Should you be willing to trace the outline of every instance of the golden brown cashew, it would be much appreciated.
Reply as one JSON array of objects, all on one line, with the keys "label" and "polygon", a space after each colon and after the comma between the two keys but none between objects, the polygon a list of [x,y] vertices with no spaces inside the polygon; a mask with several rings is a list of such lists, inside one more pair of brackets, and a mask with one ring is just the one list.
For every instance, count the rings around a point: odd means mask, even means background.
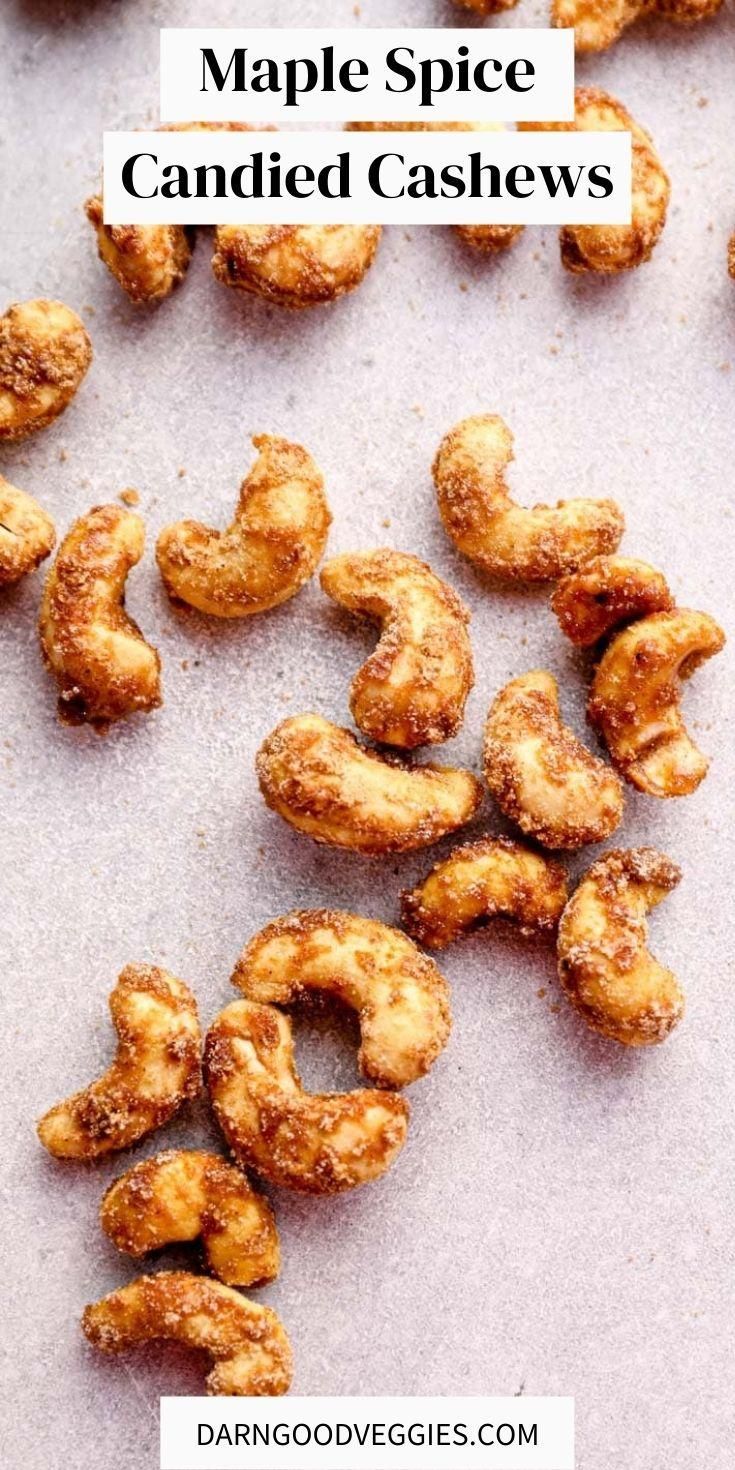
[{"label": "golden brown cashew", "polygon": [[381,235],[381,226],[316,224],[308,225],[254,225],[229,224],[217,227],[212,267],[216,278],[224,284],[254,293],[272,302],[294,308],[301,308],[332,301],[353,290],[360,284],[373,261]]},{"label": "golden brown cashew", "polygon": [[675,604],[664,575],[645,562],[619,556],[601,556],[590,561],[579,571],[571,573],[560,581],[551,599],[551,605],[562,630],[575,645],[585,647],[595,644],[614,629],[655,612],[671,610]]},{"label": "golden brown cashew", "polygon": [[331,518],[324,492],[322,475],[311,456],[299,445],[269,434],[252,438],[259,457],[242,484],[233,522],[225,532],[213,530],[196,521],[184,520],[164,528],[157,541],[156,559],[169,595],[211,615],[229,618],[241,617],[270,609],[294,596],[314,572],[325,545]]},{"label": "golden brown cashew", "polygon": [[647,794],[662,797],[684,796],[693,792],[705,776],[710,762],[698,749],[685,728],[680,709],[681,683],[702,663],[722,649],[726,635],[712,617],[702,613],[678,608],[642,619],[615,636],[604,653],[594,677],[588,708],[589,721],[599,730],[616,765],[627,781]]},{"label": "golden brown cashew", "polygon": [[558,936],[559,975],[570,1001],[594,1030],[628,1046],[642,1046],[660,1043],[680,1020],[684,1010],[684,998],[675,976],[656,961],[646,946],[646,914],[680,882],[681,873],[677,865],[651,847],[610,851],[591,867],[578,886],[562,916]]},{"label": "golden brown cashew", "polygon": [[290,1018],[272,1007],[242,1000],[225,1007],[209,1030],[205,1044],[205,1074],[215,1116],[236,1159],[272,1183],[306,1193],[327,1194],[353,1188],[380,1177],[393,1162],[406,1140],[409,1110],[404,1098],[396,1092],[363,1089],[343,1094],[311,1094],[304,1092],[295,1066]]},{"label": "golden brown cashew", "polygon": [[447,858],[437,863],[421,884],[401,896],[401,916],[403,924],[416,941],[429,948],[440,949],[491,919],[500,916],[517,921],[523,933],[554,930],[567,900],[566,874],[559,864],[510,839],[486,837],[454,849]]},{"label": "golden brown cashew", "polygon": [[133,713],[153,710],[161,704],[159,656],[124,609],[124,590],[128,572],[142,557],[145,535],[140,516],[113,504],[96,507],[76,521],[64,539],[45,582],[38,628],[44,660],[59,685],[59,718],[70,724],[88,722],[103,733],[113,721]]},{"label": "golden brown cashew", "polygon": [[575,44],[577,52],[595,52],[605,49],[618,39],[624,30],[637,19],[654,14],[683,23],[693,23],[713,15],[721,8],[722,0],[552,0],[552,24],[558,27],[575,27]]},{"label": "golden brown cashew", "polygon": [[53,522],[36,500],[0,475],[0,587],[15,583],[38,566],[50,554],[55,542],[55,530]]},{"label": "golden brown cashew", "polygon": [[415,767],[401,766],[362,748],[350,732],[315,714],[305,714],[282,721],[263,742],[256,759],[256,769],[265,802],[292,826],[320,843],[370,854],[404,851],[429,845],[469,821],[482,801],[482,787],[469,771],[431,765]]},{"label": "golden brown cashew", "polygon": [[447,532],[459,550],[489,574],[507,580],[550,580],[581,566],[598,554],[615,550],[624,530],[624,516],[614,501],[581,499],[557,502],[556,506],[535,505],[531,510],[513,503],[504,478],[513,457],[513,436],[501,417],[485,414],[464,419],[445,435],[435,456],[433,472],[441,518]]},{"label": "golden brown cashew", "polygon": [[20,440],[46,427],[66,409],[79,388],[92,360],[91,343],[82,321],[70,308],[57,301],[40,299],[11,305],[0,319],[0,443]]},{"label": "golden brown cashew", "polygon": [[293,912],[272,922],[249,942],[239,959],[231,980],[250,1001],[286,1005],[308,991],[329,992],[358,1012],[362,1041],[357,1061],[364,1075],[382,1086],[403,1087],[425,1074],[446,1045],[451,1027],[449,987],[434,963],[421,953],[405,935],[381,922],[345,912],[322,909]]},{"label": "golden brown cashew", "polygon": [[497,14],[513,8],[518,4],[518,0],[454,0],[461,8],[485,16]]},{"label": "golden brown cashew", "polygon": [[281,1395],[288,1391],[292,1375],[292,1357],[287,1335],[276,1313],[268,1307],[248,1300],[232,1288],[182,1270],[140,1277],[85,1308],[82,1320],[82,1331],[93,1346],[111,1355],[152,1340],[169,1340],[208,1352],[215,1364],[206,1381],[207,1394],[250,1396]]},{"label": "golden brown cashew", "polygon": [[415,556],[385,549],[333,557],[322,570],[320,579],[323,590],[340,605],[378,620],[382,625],[379,645],[353,678],[350,695],[350,708],[357,727],[374,740],[409,749],[450,739],[460,727],[467,698],[474,681],[471,647],[467,630],[470,614],[452,588]]},{"label": "golden brown cashew", "polygon": [[503,812],[527,834],[553,849],[576,849],[609,836],[621,822],[623,809],[623,784],[605,763],[590,753],[561,721],[556,679],[546,671],[537,670],[511,680],[494,699],[485,728],[484,767],[488,787]]},{"label": "golden brown cashew", "polygon": [[217,1155],[197,1150],[180,1149],[163,1152],[138,1164],[115,1181],[105,1193],[99,1213],[102,1229],[120,1251],[139,1257],[173,1242],[192,1241],[201,1236],[207,1261],[214,1275],[230,1286],[246,1286],[274,1281],[278,1274],[280,1263],[279,1241],[273,1211],[263,1196],[255,1192],[242,1172]]},{"label": "golden brown cashew", "polygon": [[52,1108],[37,1124],[40,1141],[56,1157],[88,1160],[128,1146],[167,1122],[187,1100],[200,1091],[200,1033],[196,1003],[186,984],[166,971],[152,965],[130,965],[124,968],[108,1001],[118,1040],[118,1051],[113,1063],[99,1080]]},{"label": "golden brown cashew", "polygon": [[735,234],[733,234],[729,240],[728,249],[728,272],[731,278],[735,280]]}]

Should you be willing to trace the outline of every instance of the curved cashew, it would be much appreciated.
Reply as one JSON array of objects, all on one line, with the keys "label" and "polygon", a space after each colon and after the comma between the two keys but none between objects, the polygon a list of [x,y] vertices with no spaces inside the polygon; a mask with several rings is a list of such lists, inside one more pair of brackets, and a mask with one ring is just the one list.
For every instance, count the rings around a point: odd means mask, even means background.
[{"label": "curved cashew", "polygon": [[461,8],[485,16],[497,14],[513,8],[518,4],[518,0],[454,0]]},{"label": "curved cashew", "polygon": [[81,1327],[90,1344],[111,1355],[153,1340],[175,1341],[205,1351],[214,1359],[214,1367],[206,1379],[206,1389],[208,1394],[250,1396],[281,1395],[288,1391],[292,1375],[292,1354],[287,1336],[278,1315],[269,1307],[248,1300],[230,1287],[182,1270],[143,1276],[84,1308]]},{"label": "curved cashew", "polygon": [[178,225],[105,225],[103,221],[103,205],[101,196],[94,196],[85,203],[86,216],[96,231],[99,257],[135,304],[152,303],[166,298],[186,275],[192,254],[194,231]]},{"label": "curved cashew", "polygon": [[735,280],[735,234],[733,234],[730,239],[728,245],[728,272],[731,278]]},{"label": "curved cashew", "polygon": [[693,793],[706,774],[710,762],[696,747],[685,727],[680,710],[681,681],[724,646],[726,636],[715,620],[706,614],[681,608],[644,618],[616,635],[608,646],[595,673],[588,708],[589,719],[602,735],[613,761],[627,781],[650,796],[673,797]]},{"label": "curved cashew", "polygon": [[387,760],[361,747],[350,732],[315,714],[303,714],[282,721],[263,742],[255,761],[263,799],[291,826],[323,844],[372,854],[404,851],[429,845],[470,820],[482,801],[482,787],[469,771],[439,766],[405,767]]},{"label": "curved cashew", "polygon": [[556,679],[548,672],[537,670],[511,680],[496,696],[485,727],[484,766],[488,786],[504,814],[546,846],[558,849],[576,849],[607,837],[620,823],[623,811],[623,787],[615,774],[603,761],[591,754],[561,721]]},{"label": "curved cashew", "polygon": [[113,1063],[99,1080],[52,1108],[38,1123],[39,1140],[56,1157],[88,1160],[128,1146],[169,1121],[187,1099],[197,1095],[200,1088],[200,1033],[196,1003],[186,984],[162,969],[149,965],[130,965],[124,968],[108,1001],[118,1039],[118,1051]]},{"label": "curved cashew", "polygon": [[655,612],[672,610],[674,602],[664,575],[645,562],[619,556],[601,556],[590,561],[580,571],[569,574],[560,581],[551,599],[551,605],[563,632],[576,646],[587,647],[598,642],[614,629]]},{"label": "curved cashew", "polygon": [[351,1189],[381,1176],[393,1162],[406,1140],[409,1110],[404,1098],[398,1093],[364,1089],[342,1094],[311,1094],[304,1092],[295,1066],[290,1018],[272,1007],[242,1000],[225,1007],[211,1027],[205,1041],[205,1075],[215,1116],[236,1159],[272,1183],[306,1193],[325,1194]]},{"label": "curved cashew", "polygon": [[504,477],[513,457],[513,435],[499,416],[484,414],[463,419],[443,438],[434,461],[433,472],[442,523],[458,549],[491,575],[508,580],[550,580],[579,567],[598,554],[615,550],[624,530],[624,517],[614,501],[581,499],[558,502],[555,507],[538,505],[529,510],[512,502]]},{"label": "curved cashew", "polygon": [[434,963],[425,956],[402,933],[378,921],[340,911],[322,909],[293,912],[274,921],[252,939],[239,958],[231,980],[250,1001],[287,1005],[308,990],[329,992],[358,1012],[362,1039],[357,1061],[364,1075],[382,1086],[403,1087],[426,1073],[446,1045],[451,1027],[449,987]]},{"label": "curved cashew", "polygon": [[373,617],[382,624],[379,645],[352,680],[349,705],[357,727],[374,740],[408,749],[444,741],[455,735],[462,722],[465,703],[474,681],[472,654],[467,628],[471,616],[453,589],[415,556],[388,550],[348,554],[332,558],[321,572],[321,586],[328,596],[351,611]]},{"label": "curved cashew", "polygon": [[145,535],[141,517],[114,504],[96,507],[76,521],[64,539],[46,579],[40,611],[39,630],[43,657],[59,686],[59,718],[72,725],[87,721],[103,733],[111,722],[136,712],[153,710],[161,704],[159,656],[124,609],[124,589],[128,572],[142,557]]},{"label": "curved cashew", "polygon": [[254,293],[272,302],[294,308],[301,308],[332,301],[353,290],[360,284],[372,263],[380,240],[381,227],[362,225],[256,225],[229,224],[217,227],[212,267],[216,278],[224,284]]},{"label": "curved cashew", "polygon": [[134,1166],[112,1184],[103,1197],[99,1214],[103,1231],[119,1250],[138,1258],[171,1242],[192,1241],[201,1236],[207,1261],[215,1276],[230,1286],[246,1286],[271,1282],[277,1277],[280,1264],[279,1241],[273,1211],[264,1197],[253,1190],[244,1174],[216,1154],[195,1150],[167,1150]]},{"label": "curved cashew", "polygon": [[50,554],[55,542],[55,529],[53,521],[34,498],[16,487],[0,475],[0,587],[15,583],[38,566]]},{"label": "curved cashew", "polygon": [[65,410],[76,393],[91,363],[92,351],[90,340],[82,321],[70,308],[57,301],[38,299],[11,305],[0,319],[0,443],[20,440],[46,427]]},{"label": "curved cashew", "polygon": [[681,873],[677,865],[651,847],[609,852],[591,867],[578,886],[562,916],[558,936],[559,975],[570,1001],[594,1030],[628,1046],[643,1046],[662,1042],[680,1019],[684,1010],[684,996],[673,974],[657,962],[646,946],[646,914],[680,882]]},{"label": "curved cashew", "polygon": [[552,24],[558,27],[575,27],[575,44],[577,52],[594,52],[603,50],[616,41],[626,28],[639,18],[654,14],[683,23],[692,23],[714,15],[721,8],[722,0],[552,0]]},{"label": "curved cashew", "polygon": [[429,948],[440,949],[491,919],[500,916],[515,920],[524,932],[554,930],[567,900],[566,874],[559,864],[509,839],[486,837],[454,849],[446,859],[437,863],[421,884],[401,895],[401,916],[403,924],[416,941]]}]

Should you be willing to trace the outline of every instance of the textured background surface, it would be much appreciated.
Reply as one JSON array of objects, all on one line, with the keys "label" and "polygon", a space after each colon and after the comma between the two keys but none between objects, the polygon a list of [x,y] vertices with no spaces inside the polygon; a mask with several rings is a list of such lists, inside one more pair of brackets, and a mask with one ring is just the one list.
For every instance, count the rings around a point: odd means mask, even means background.
[{"label": "textured background surface", "polygon": [[[674,179],[670,222],[652,264],[627,280],[570,280],[561,271],[554,232],[532,232],[495,264],[472,258],[443,230],[389,231],[362,290],[333,308],[289,316],[215,285],[203,234],[186,285],[154,314],[135,312],[99,264],[80,204],[95,184],[102,129],[156,120],[158,25],[189,22],[449,24],[459,13],[432,0],[368,0],[357,23],[347,5],[6,0],[0,20],[1,301],[58,295],[82,312],[94,339],[95,363],[72,409],[47,433],[0,457],[1,472],[41,498],[63,532],[78,513],[134,484],[149,528],[148,554],[130,579],[128,605],[163,655],[166,707],[101,739],[56,724],[54,691],[41,666],[34,633],[40,578],[3,597],[0,617],[3,935],[1,1106],[8,1129],[0,1186],[6,1225],[2,1316],[10,1422],[2,1450],[12,1470],[154,1469],[160,1392],[201,1392],[201,1364],[170,1346],[106,1363],[85,1347],[76,1323],[83,1304],[136,1273],[100,1235],[95,1214],[103,1187],[122,1167],[164,1145],[214,1139],[203,1105],[129,1154],[92,1169],[54,1165],[35,1142],[35,1116],[100,1071],[112,1048],[105,999],[126,960],[158,960],[193,983],[205,1023],[233,996],[227,980],[242,943],[269,918],[295,905],[340,904],[392,921],[399,893],[438,853],[378,864],[318,849],[286,828],[260,802],[252,767],[257,744],[280,717],[309,707],[346,721],[348,681],[373,638],[331,607],[315,585],[274,613],[230,627],[170,611],[157,576],[151,548],[160,525],[185,513],[223,524],[250,459],[249,434],[272,429],[306,443],[324,469],[334,518],[330,550],[386,544],[424,554],[470,603],[478,677],[462,733],[445,753],[478,768],[481,725],[491,696],[509,676],[542,664],[561,676],[566,717],[582,730],[585,676],[548,613],[546,591],[498,592],[455,555],[438,524],[428,467],[440,436],[462,414],[499,410],[517,434],[514,482],[522,499],[614,493],[627,512],[626,550],[662,564],[682,602],[732,620],[732,500],[735,289],[725,274],[726,237],[735,221],[732,76],[735,6],[693,34],[643,27],[579,73],[612,88],[652,130]],[[690,1000],[686,1022],[662,1050],[630,1055],[591,1036],[559,998],[551,952],[497,928],[447,952],[444,968],[455,989],[453,1042],[429,1078],[414,1088],[411,1139],[394,1172],[364,1192],[329,1203],[278,1197],[285,1268],[267,1297],[281,1312],[294,1344],[299,1393],[575,1393],[580,1470],[723,1470],[732,1463],[733,1224],[732,741],[727,652],[697,675],[685,700],[692,729],[715,758],[709,778],[694,797],[669,806],[629,794],[622,840],[657,844],[683,864],[686,880],[652,920],[653,945],[681,976]],[[309,1083],[351,1083],[351,1037],[305,1026],[300,1054]],[[509,22],[542,21],[546,6],[523,1]],[[476,830],[499,825],[489,808]]]}]

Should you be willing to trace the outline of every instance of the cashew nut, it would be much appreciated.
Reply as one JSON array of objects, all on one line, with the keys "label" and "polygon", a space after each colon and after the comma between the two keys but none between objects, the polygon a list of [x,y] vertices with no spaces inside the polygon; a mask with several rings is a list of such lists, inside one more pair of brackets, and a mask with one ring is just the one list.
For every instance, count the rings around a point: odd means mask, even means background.
[{"label": "cashew nut", "polygon": [[676,864],[651,847],[610,851],[592,866],[580,883],[562,915],[558,935],[559,975],[570,1001],[594,1030],[628,1046],[642,1046],[661,1043],[682,1017],[685,999],[675,976],[657,962],[646,946],[646,915],[679,883],[682,874]]},{"label": "cashew nut", "polygon": [[57,301],[40,299],[11,305],[0,319],[0,443],[20,440],[46,427],[66,409],[79,388],[92,360],[91,343],[82,321],[70,308]]},{"label": "cashew nut", "polygon": [[560,581],[551,599],[551,605],[562,630],[575,645],[585,647],[595,644],[614,629],[655,612],[671,610],[675,604],[664,575],[645,562],[619,556],[601,556],[590,561],[579,571],[571,573]]},{"label": "cashew nut", "polygon": [[470,820],[482,801],[482,787],[469,771],[439,766],[408,767],[389,761],[361,747],[350,732],[315,714],[303,714],[282,721],[263,742],[255,761],[263,799],[291,826],[323,844],[373,854],[404,851],[429,845]]},{"label": "cashew nut", "polygon": [[200,1031],[195,1000],[185,983],[162,969],[149,965],[130,965],[124,968],[108,1000],[119,1047],[114,1062],[101,1078],[51,1109],[38,1123],[39,1140],[56,1157],[88,1160],[128,1146],[169,1121],[188,1098],[196,1096],[200,1088]]},{"label": "cashew nut", "polygon": [[433,471],[442,523],[458,549],[491,575],[508,580],[551,580],[579,567],[598,554],[615,550],[624,531],[624,517],[614,501],[581,499],[558,502],[556,506],[537,505],[531,509],[516,505],[511,499],[504,476],[513,458],[513,436],[501,417],[487,414],[462,419],[443,439],[434,460]]},{"label": "cashew nut", "polygon": [[677,608],[642,619],[613,637],[595,672],[588,709],[589,720],[600,732],[614,762],[627,781],[650,796],[673,797],[693,793],[706,774],[710,762],[696,747],[685,727],[680,710],[681,681],[724,646],[725,634],[712,617],[700,612]]},{"label": "cashew nut", "polygon": [[437,863],[421,884],[401,896],[402,923],[415,940],[428,948],[441,949],[494,917],[502,916],[517,921],[523,933],[554,930],[567,900],[566,875],[560,865],[520,844],[505,838],[485,837],[452,850],[447,858]]},{"label": "cashew nut", "polygon": [[692,23],[714,15],[720,8],[723,0],[552,0],[552,22],[556,27],[575,27],[575,44],[577,52],[595,52],[608,48],[627,27],[639,18],[654,14],[683,23]]},{"label": "cashew nut", "polygon": [[290,1018],[271,1006],[242,1000],[225,1007],[209,1030],[205,1044],[205,1075],[215,1116],[232,1151],[240,1163],[253,1169],[273,1184],[312,1194],[334,1193],[355,1187],[380,1177],[393,1162],[406,1140],[409,1108],[399,1093],[364,1089],[342,1094],[311,1094],[304,1092],[295,1066]]},{"label": "cashew nut", "polygon": [[206,1381],[207,1394],[219,1395],[260,1396],[285,1394],[292,1378],[292,1357],[287,1335],[275,1311],[264,1305],[248,1300],[230,1287],[185,1271],[171,1271],[140,1277],[85,1308],[81,1328],[90,1343],[105,1353],[114,1354],[153,1340],[175,1341],[208,1352],[215,1364]]},{"label": "cashew nut", "polygon": [[105,225],[103,221],[103,204],[100,196],[94,196],[85,203],[86,216],[96,231],[99,257],[135,304],[156,302],[168,296],[185,276],[191,259],[194,231],[178,225]]},{"label": "cashew nut", "polygon": [[735,280],[735,234],[733,234],[730,239],[728,245],[728,272],[731,278]]},{"label": "cashew nut", "polygon": [[15,583],[38,566],[50,554],[55,542],[55,530],[53,522],[36,500],[0,475],[0,587]]},{"label": "cashew nut", "polygon": [[325,498],[322,474],[305,448],[276,436],[262,435],[252,438],[259,456],[242,484],[233,522],[225,532],[213,530],[196,521],[184,520],[164,528],[155,546],[158,565],[169,595],[211,615],[230,619],[268,610],[293,597],[312,575],[325,546],[331,515]]},{"label": "cashew nut", "polygon": [[159,656],[124,609],[124,589],[128,572],[141,558],[144,545],[144,524],[139,516],[114,504],[96,507],[76,521],[64,539],[46,579],[41,606],[39,629],[43,658],[59,684],[59,717],[68,724],[88,722],[103,734],[111,722],[136,712],[153,710],[161,704]]},{"label": "cashew nut", "polygon": [[380,922],[345,912],[322,909],[293,912],[272,922],[248,943],[237,964],[231,980],[249,1000],[280,1005],[292,1002],[306,991],[329,992],[358,1012],[362,1041],[357,1061],[364,1075],[382,1086],[403,1087],[426,1073],[446,1045],[451,1027],[449,987],[434,963],[421,953],[406,936]]},{"label": "cashew nut", "polygon": [[265,1198],[253,1190],[244,1174],[216,1154],[193,1150],[167,1150],[134,1166],[112,1184],[103,1197],[100,1212],[101,1228],[119,1250],[138,1258],[171,1242],[192,1241],[201,1236],[206,1259],[214,1275],[230,1286],[246,1286],[274,1281],[278,1274],[280,1263],[279,1239],[272,1210]]},{"label": "cashew nut", "polygon": [[350,708],[357,727],[374,740],[409,749],[445,741],[457,733],[462,721],[465,703],[474,681],[471,647],[467,630],[470,615],[453,589],[415,556],[388,550],[346,554],[330,559],[320,575],[321,586],[328,596],[349,610],[375,618],[383,625],[377,648],[355,676],[351,684]]},{"label": "cashew nut", "polygon": [[472,11],[483,16],[497,14],[513,8],[518,4],[518,0],[454,0],[464,10]]},{"label": "cashew nut", "polygon": [[537,670],[513,679],[496,696],[487,719],[484,748],[484,766],[487,783],[501,810],[527,833],[552,849],[576,849],[609,836],[621,822],[623,810],[622,782],[604,762],[590,753],[561,721],[556,680],[550,673]]},{"label": "cashew nut", "polygon": [[316,224],[300,225],[227,224],[217,227],[212,267],[216,278],[224,284],[254,293],[272,302],[294,308],[301,308],[332,301],[353,290],[360,284],[373,261],[381,235],[381,226]]}]

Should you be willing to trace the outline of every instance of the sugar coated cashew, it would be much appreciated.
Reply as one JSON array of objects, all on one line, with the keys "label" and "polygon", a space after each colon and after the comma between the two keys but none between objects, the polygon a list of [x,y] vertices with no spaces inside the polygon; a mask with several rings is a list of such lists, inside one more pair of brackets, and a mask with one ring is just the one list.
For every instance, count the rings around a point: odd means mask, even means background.
[{"label": "sugar coated cashew", "polygon": [[623,810],[623,784],[608,765],[590,753],[561,721],[556,679],[545,671],[537,670],[513,679],[496,695],[486,723],[484,749],[484,769],[489,788],[503,812],[527,834],[553,849],[576,849],[609,836],[621,822]]},{"label": "sugar coated cashew", "polygon": [[575,44],[577,52],[595,52],[605,49],[618,39],[625,29],[637,19],[654,14],[683,23],[692,23],[713,15],[721,8],[722,0],[552,0],[552,22],[556,27],[575,27]]},{"label": "sugar coated cashew", "polygon": [[728,272],[731,278],[735,280],[735,232],[730,238],[728,245]]},{"label": "sugar coated cashew", "polygon": [[465,10],[471,11],[483,16],[497,14],[513,8],[518,4],[518,0],[454,0],[459,7]]},{"label": "sugar coated cashew", "polygon": [[682,874],[676,864],[651,847],[609,851],[591,867],[578,886],[562,916],[558,936],[559,975],[568,998],[592,1028],[607,1037],[630,1046],[651,1045],[663,1041],[684,1014],[684,997],[675,976],[656,961],[646,946],[646,916],[679,882]]},{"label": "sugar coated cashew", "polygon": [[142,557],[145,535],[141,517],[114,504],[96,507],[76,521],[64,539],[46,579],[40,611],[39,630],[44,661],[59,685],[59,717],[69,724],[88,722],[103,733],[113,721],[133,713],[152,710],[161,704],[159,656],[124,609],[124,590],[128,572]]},{"label": "sugar coated cashew", "polygon": [[350,694],[350,708],[357,727],[374,740],[409,749],[450,739],[460,727],[467,698],[474,681],[471,647],[467,630],[470,614],[452,588],[415,556],[385,549],[332,557],[319,577],[323,591],[341,606],[376,619],[383,625],[378,646],[353,679]]},{"label": "sugar coated cashew", "polygon": [[233,522],[225,532],[213,530],[196,521],[184,520],[164,528],[155,546],[157,562],[169,595],[215,617],[236,618],[270,609],[291,598],[312,575],[324,549],[331,517],[324,492],[323,477],[311,456],[301,446],[268,434],[252,438],[259,456],[242,484]]},{"label": "sugar coated cashew", "polygon": [[624,529],[624,516],[614,501],[581,499],[557,502],[556,506],[537,505],[530,510],[513,503],[504,477],[513,457],[513,436],[501,417],[487,414],[464,418],[441,441],[433,466],[440,515],[446,531],[460,551],[491,575],[507,580],[551,580],[580,567],[596,555],[616,550]]},{"label": "sugar coated cashew", "polygon": [[680,710],[681,684],[698,666],[723,648],[726,636],[713,618],[700,612],[678,608],[642,619],[615,636],[607,648],[595,672],[588,708],[589,719],[603,737],[613,761],[625,779],[641,791],[659,797],[684,796],[694,791],[706,774],[710,762],[696,747],[685,727]]},{"label": "sugar coated cashew", "polygon": [[381,236],[381,226],[320,224],[300,225],[227,224],[217,228],[212,266],[216,278],[224,284],[254,293],[272,302],[294,308],[301,308],[332,301],[353,290],[361,283],[373,261]]},{"label": "sugar coated cashew", "polygon": [[311,1094],[304,1092],[295,1066],[290,1018],[271,1006],[242,1000],[225,1007],[209,1030],[205,1045],[205,1075],[215,1116],[237,1160],[274,1184],[310,1194],[329,1194],[353,1188],[380,1177],[390,1167],[406,1140],[409,1111],[405,1098],[395,1092],[364,1089],[342,1094]]},{"label": "sugar coated cashew", "polygon": [[115,1181],[104,1195],[99,1213],[102,1229],[119,1250],[138,1258],[171,1242],[192,1241],[201,1236],[208,1265],[216,1277],[231,1286],[246,1286],[274,1281],[278,1274],[280,1263],[279,1241],[273,1211],[264,1197],[252,1189],[244,1173],[217,1155],[197,1150],[182,1149],[163,1152],[138,1164]]},{"label": "sugar coated cashew", "polygon": [[0,474],[0,587],[15,583],[38,566],[50,554],[55,542],[54,523],[34,498],[13,485]]},{"label": "sugar coated cashew", "polygon": [[153,1340],[175,1341],[207,1352],[215,1363],[205,1382],[208,1395],[271,1396],[286,1394],[292,1378],[292,1354],[284,1327],[275,1312],[265,1305],[249,1301],[231,1287],[185,1271],[171,1271],[140,1277],[85,1308],[81,1328],[91,1345],[111,1355]]},{"label": "sugar coated cashew", "polygon": [[186,275],[192,254],[193,231],[178,225],[105,225],[103,221],[103,205],[101,196],[94,196],[85,203],[85,213],[96,232],[99,257],[135,304],[152,303],[166,298]]},{"label": "sugar coated cashew", "polygon": [[57,301],[38,299],[11,305],[0,319],[0,443],[20,440],[46,427],[67,408],[77,391],[91,363],[92,351],[90,340],[82,321],[70,308]]},{"label": "sugar coated cashew", "polygon": [[190,1097],[196,1096],[200,1088],[200,1033],[196,1003],[186,984],[162,969],[149,965],[129,965],[123,969],[109,1000],[113,1023],[119,1038],[116,1059],[101,1078],[51,1109],[37,1124],[40,1141],[54,1157],[88,1160],[126,1147],[166,1123]]},{"label": "sugar coated cashew", "polygon": [[274,921],[252,939],[239,958],[231,980],[250,1001],[288,1005],[306,991],[328,992],[354,1009],[359,1017],[362,1041],[357,1061],[364,1076],[381,1085],[398,1088],[407,1085],[426,1073],[446,1045],[451,1027],[449,988],[436,966],[401,932],[375,920],[340,911],[322,909],[293,912]]},{"label": "sugar coated cashew", "polygon": [[429,845],[470,820],[482,801],[482,787],[469,771],[439,766],[406,767],[392,762],[362,748],[349,731],[315,714],[302,714],[282,721],[263,742],[255,761],[263,799],[290,825],[320,843],[370,854],[404,851]]},{"label": "sugar coated cashew", "polygon": [[655,612],[672,610],[674,602],[664,575],[645,562],[619,556],[600,556],[587,563],[581,570],[569,574],[560,581],[551,599],[551,605],[562,630],[575,646],[586,647],[595,644],[614,629]]},{"label": "sugar coated cashew", "polygon": [[567,901],[566,875],[560,865],[520,844],[505,838],[485,837],[452,850],[447,858],[437,863],[421,884],[401,896],[401,916],[404,926],[416,941],[429,948],[441,949],[491,919],[502,916],[516,921],[523,932],[554,930]]}]

